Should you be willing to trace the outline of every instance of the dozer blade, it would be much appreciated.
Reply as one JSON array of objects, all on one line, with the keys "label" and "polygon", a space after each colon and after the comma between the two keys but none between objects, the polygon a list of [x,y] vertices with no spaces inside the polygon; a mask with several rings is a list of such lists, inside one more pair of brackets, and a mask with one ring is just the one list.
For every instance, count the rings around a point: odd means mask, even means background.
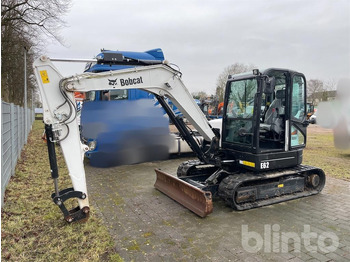
[{"label": "dozer blade", "polygon": [[212,199],[212,195],[210,191],[204,191],[178,178],[164,172],[158,169],[154,169],[157,175],[156,183],[154,184],[155,188],[184,206],[196,214],[201,217],[205,217],[212,212],[213,208]]}]

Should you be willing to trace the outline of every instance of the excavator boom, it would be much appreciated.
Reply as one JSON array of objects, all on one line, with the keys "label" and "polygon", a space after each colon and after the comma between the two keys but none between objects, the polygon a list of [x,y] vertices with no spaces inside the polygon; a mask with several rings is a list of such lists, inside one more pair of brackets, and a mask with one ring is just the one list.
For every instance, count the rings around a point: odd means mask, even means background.
[{"label": "excavator boom", "polygon": [[[54,201],[60,208],[69,223],[87,217],[89,212],[89,205],[84,167],[83,163],[84,153],[90,149],[80,141],[80,135],[76,115],[74,92],[85,92],[103,90],[128,89],[142,89],[155,95],[163,107],[167,107],[163,97],[168,97],[192,124],[203,137],[206,143],[210,143],[216,136],[204,115],[195,102],[181,80],[181,74],[166,64],[153,64],[148,60],[146,65],[127,69],[98,73],[86,73],[64,78],[59,72],[48,57],[42,56],[34,62],[34,69],[42,99],[44,112],[43,119],[46,126],[46,133],[48,137],[48,145],[51,170],[57,170],[57,165],[55,159],[54,143],[59,141],[74,188],[58,191],[58,172],[51,172],[55,185],[55,192],[52,196]],[[202,217],[211,212],[212,206],[211,199],[205,191],[201,196],[201,190],[188,184],[181,180],[174,179],[177,188],[190,194],[184,195],[180,199],[172,196],[171,191],[167,185],[160,182],[171,177],[157,170],[156,188],[174,198]],[[192,149],[203,162],[207,159],[199,144],[195,141],[185,126],[182,120],[176,117],[169,108],[164,108]],[[70,211],[65,208],[64,201],[70,198],[78,198],[79,207]],[[174,195],[180,196],[180,192]],[[55,61],[63,61],[59,59]]]}]

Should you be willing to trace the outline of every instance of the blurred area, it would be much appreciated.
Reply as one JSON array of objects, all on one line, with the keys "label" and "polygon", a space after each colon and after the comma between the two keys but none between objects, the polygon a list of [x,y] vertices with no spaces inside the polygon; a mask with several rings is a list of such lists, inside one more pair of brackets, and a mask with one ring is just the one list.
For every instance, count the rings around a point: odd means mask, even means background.
[{"label": "blurred area", "polygon": [[[84,94],[80,107],[77,105],[77,109],[81,108],[80,124],[82,140],[89,145],[90,150],[85,155],[90,159],[91,166],[100,167],[107,167],[139,163],[148,161],[161,160],[168,158],[171,138],[169,132],[169,122],[168,118],[164,117],[164,112],[161,107],[156,105],[154,96],[145,91],[137,89],[113,89],[115,90],[93,91]],[[115,51],[102,49],[96,57],[98,61],[97,63],[86,63],[85,72],[97,73],[143,66],[143,63],[137,63],[137,61],[164,61],[164,56],[163,51],[159,48],[143,52]],[[113,59],[117,59],[120,63],[113,63]],[[79,111],[78,113],[78,123],[79,121]]]},{"label": "blurred area", "polygon": [[139,163],[149,161],[162,160],[168,158],[171,139],[169,132],[169,120],[163,114],[162,110],[154,105],[154,100],[150,99],[142,99],[138,100],[104,101],[85,102],[81,113],[82,139],[88,143],[90,150],[86,155],[90,160],[91,165],[97,167],[107,167]]},{"label": "blurred area", "polygon": [[324,128],[328,128],[333,129],[334,137],[334,143],[337,148],[342,149],[346,149],[350,148],[350,77],[345,79],[340,79],[337,85],[336,97],[335,100],[327,102],[321,102],[318,107],[317,112],[317,123]]}]

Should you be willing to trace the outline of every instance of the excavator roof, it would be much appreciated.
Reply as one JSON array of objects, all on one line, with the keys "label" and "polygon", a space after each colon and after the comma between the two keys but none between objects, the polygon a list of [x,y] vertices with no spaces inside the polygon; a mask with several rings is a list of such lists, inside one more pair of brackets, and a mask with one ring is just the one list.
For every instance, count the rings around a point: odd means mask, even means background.
[{"label": "excavator roof", "polygon": [[[101,51],[96,57],[97,59],[97,63],[90,63],[86,64],[85,71],[83,72],[93,72],[95,73],[107,71],[124,69],[137,66],[131,62],[129,66],[127,61],[164,61],[164,55],[162,49],[158,48],[150,50],[143,52],[121,51],[104,50],[103,48]],[[114,59],[119,62],[124,61],[126,62],[123,64],[117,64],[112,62],[113,58]]]},{"label": "excavator roof", "polygon": [[[257,75],[253,73],[255,72],[253,71],[258,70],[257,72],[261,72],[260,73],[272,76],[274,75],[274,72],[280,72],[282,71],[292,73],[298,73],[298,72],[293,70],[282,68],[266,68],[268,69],[264,69],[260,70],[256,69],[246,72],[237,74],[235,74],[229,77],[229,79],[237,79],[253,77],[255,75]],[[300,72],[299,74],[301,74]]]}]

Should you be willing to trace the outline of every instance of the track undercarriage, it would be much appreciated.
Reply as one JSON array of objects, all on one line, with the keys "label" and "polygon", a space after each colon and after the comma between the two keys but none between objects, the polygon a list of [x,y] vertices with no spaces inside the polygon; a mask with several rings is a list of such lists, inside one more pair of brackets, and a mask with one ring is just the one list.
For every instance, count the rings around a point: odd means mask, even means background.
[{"label": "track undercarriage", "polygon": [[167,174],[161,171],[156,170],[157,175],[156,188],[180,203],[198,215],[204,217],[213,211],[212,196],[218,196],[224,200],[226,204],[237,210],[245,210],[277,203],[312,195],[317,194],[322,190],[325,184],[325,173],[320,169],[315,167],[303,165],[299,165],[292,168],[262,172],[258,173],[242,169],[232,170],[226,170],[210,165],[201,164],[200,161],[193,160],[185,162],[179,166],[177,174],[178,178]]}]

